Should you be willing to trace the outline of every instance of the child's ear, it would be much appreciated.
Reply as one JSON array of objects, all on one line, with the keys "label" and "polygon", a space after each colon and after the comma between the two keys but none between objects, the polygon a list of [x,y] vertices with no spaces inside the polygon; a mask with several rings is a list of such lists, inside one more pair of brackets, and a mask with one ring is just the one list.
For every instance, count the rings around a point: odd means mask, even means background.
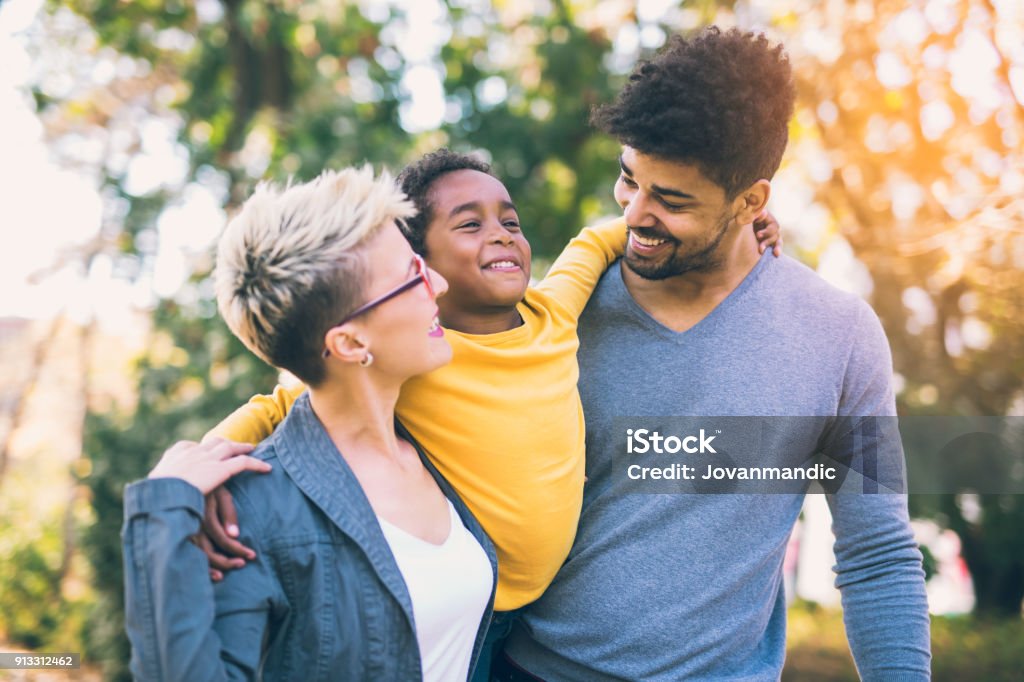
[{"label": "child's ear", "polygon": [[733,201],[736,220],[741,225],[748,225],[754,222],[765,210],[771,194],[771,183],[765,179],[760,179],[739,194]]},{"label": "child's ear", "polygon": [[369,345],[364,336],[357,330],[356,326],[350,323],[345,324],[331,329],[325,334],[324,340],[325,346],[330,355],[344,362],[351,362],[358,363],[365,358],[369,349]]}]

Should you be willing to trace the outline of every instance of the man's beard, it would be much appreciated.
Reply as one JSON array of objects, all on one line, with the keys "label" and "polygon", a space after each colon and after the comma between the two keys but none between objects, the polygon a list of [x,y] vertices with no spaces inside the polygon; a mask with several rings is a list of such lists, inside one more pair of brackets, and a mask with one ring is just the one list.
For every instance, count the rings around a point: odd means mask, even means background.
[{"label": "man's beard", "polygon": [[623,260],[629,268],[640,277],[650,280],[661,280],[692,272],[709,272],[720,268],[725,260],[718,252],[718,248],[734,221],[734,216],[724,213],[714,227],[710,236],[697,250],[688,250],[684,243],[668,235],[661,234],[657,236],[667,239],[675,245],[671,253],[658,259],[650,259],[637,256],[628,246]]}]

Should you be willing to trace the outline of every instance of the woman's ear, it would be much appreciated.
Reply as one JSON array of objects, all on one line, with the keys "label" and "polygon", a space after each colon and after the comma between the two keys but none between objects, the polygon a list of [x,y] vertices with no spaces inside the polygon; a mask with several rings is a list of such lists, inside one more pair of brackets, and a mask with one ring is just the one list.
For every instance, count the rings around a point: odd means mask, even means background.
[{"label": "woman's ear", "polygon": [[324,336],[325,347],[330,355],[344,362],[351,363],[358,363],[364,360],[369,350],[369,345],[363,334],[357,330],[355,325],[347,323],[330,329]]},{"label": "woman's ear", "polygon": [[741,225],[747,225],[752,223],[765,211],[771,192],[771,183],[765,179],[760,179],[739,194],[734,201],[736,220]]}]

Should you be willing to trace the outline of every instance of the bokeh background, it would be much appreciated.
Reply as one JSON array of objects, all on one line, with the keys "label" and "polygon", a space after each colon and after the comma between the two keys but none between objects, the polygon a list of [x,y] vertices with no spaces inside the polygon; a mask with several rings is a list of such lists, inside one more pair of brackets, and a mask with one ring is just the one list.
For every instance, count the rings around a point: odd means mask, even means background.
[{"label": "bokeh background", "polygon": [[[783,225],[787,252],[875,306],[892,345],[901,415],[1024,415],[1024,8],[1020,0],[648,0],[639,2],[575,0],[170,0],[6,0],[0,3],[0,511],[0,651],[82,651],[89,664],[74,679],[126,679],[119,536],[122,486],[145,473],[163,449],[177,438],[195,438],[254,392],[268,391],[279,378],[234,341],[216,314],[209,274],[216,238],[225,221],[260,179],[310,178],[324,168],[367,162],[394,168],[441,145],[484,153],[515,197],[535,255],[548,261],[582,225],[616,213],[611,194],[618,146],[586,125],[590,107],[612,98],[633,65],[676,32],[689,33],[711,23],[762,30],[788,47],[798,82],[798,107],[770,206]],[[936,679],[1018,680],[1024,667],[1024,496],[963,492],[911,498],[929,573]],[[856,680],[831,582],[827,507],[810,497],[785,566],[792,599],[786,679]],[[0,679],[61,679],[44,673],[0,671]]]}]

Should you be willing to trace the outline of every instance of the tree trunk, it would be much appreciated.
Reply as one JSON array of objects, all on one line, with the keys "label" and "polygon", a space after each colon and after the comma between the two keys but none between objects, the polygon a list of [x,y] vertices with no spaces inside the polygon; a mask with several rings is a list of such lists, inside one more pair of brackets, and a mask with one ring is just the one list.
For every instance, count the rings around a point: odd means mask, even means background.
[{"label": "tree trunk", "polygon": [[29,370],[18,396],[17,402],[12,410],[8,429],[0,446],[0,482],[2,482],[10,454],[10,447],[13,436],[20,427],[24,418],[29,396],[37,384],[50,349],[60,325],[64,318],[63,314],[55,317],[51,322],[45,334],[35,346]]}]

